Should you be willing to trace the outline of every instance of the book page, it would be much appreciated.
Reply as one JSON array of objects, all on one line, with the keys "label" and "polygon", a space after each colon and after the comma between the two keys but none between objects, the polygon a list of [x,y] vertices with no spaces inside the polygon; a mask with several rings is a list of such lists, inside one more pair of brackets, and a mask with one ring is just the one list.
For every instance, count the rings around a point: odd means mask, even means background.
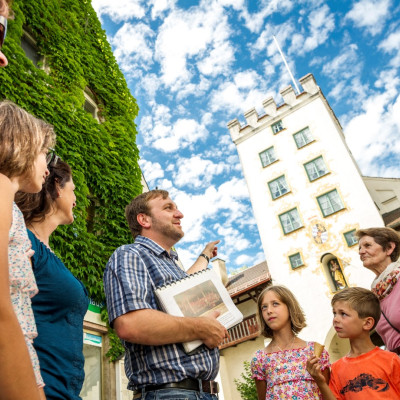
[{"label": "book page", "polygon": [[[186,317],[207,317],[215,311],[221,312],[217,320],[228,329],[239,323],[243,320],[243,315],[234,304],[228,292],[222,283],[220,279],[213,270],[207,269],[166,286],[159,288],[155,292],[163,310],[172,315]],[[184,344],[185,351],[189,352],[201,345],[201,341],[198,340]]]}]

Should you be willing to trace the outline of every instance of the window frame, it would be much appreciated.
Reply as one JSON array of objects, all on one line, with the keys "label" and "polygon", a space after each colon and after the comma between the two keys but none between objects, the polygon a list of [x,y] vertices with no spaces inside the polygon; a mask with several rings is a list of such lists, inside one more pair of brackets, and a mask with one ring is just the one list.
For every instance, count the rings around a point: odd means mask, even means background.
[{"label": "window frame", "polygon": [[[46,63],[46,57],[39,53],[39,49],[37,45],[37,41],[35,39],[29,31],[29,29],[25,26],[21,37],[20,46],[24,53],[26,58],[28,58],[36,68],[44,70],[45,72],[49,72],[49,69]],[[35,54],[35,59],[28,55],[26,50],[23,45],[24,41],[28,47],[29,46],[30,51]]]},{"label": "window frame", "polygon": [[349,241],[346,235],[353,233],[354,233],[358,230],[356,229],[352,229],[352,230],[344,232],[343,235],[345,239],[346,243],[348,247],[352,247],[358,244],[358,240],[356,236],[354,234],[353,237],[357,240],[353,243],[349,244]]},{"label": "window frame", "polygon": [[[315,141],[315,140],[312,135],[311,132],[310,128],[308,126],[293,134],[293,138],[295,142],[297,149],[300,149]],[[300,146],[299,146],[297,141],[296,139],[296,135],[302,134],[302,133],[307,130],[308,130],[311,138],[311,140]],[[303,139],[304,139],[304,134],[303,137],[302,135]]]},{"label": "window frame", "polygon": [[[85,100],[83,105],[83,109],[94,118],[97,122],[101,123],[99,116],[99,109],[98,105],[93,97],[93,95],[90,88],[86,87],[83,92]],[[88,108],[89,106],[93,111],[89,110]]]},{"label": "window frame", "polygon": [[[284,234],[287,235],[300,229],[304,226],[300,216],[300,214],[297,208],[298,207],[295,207],[282,213],[278,215],[279,220]],[[296,211],[299,221],[300,225],[289,231],[285,231],[285,228],[281,217],[287,214],[289,214],[294,211]]]},{"label": "window frame", "polygon": [[[320,208],[322,214],[324,218],[334,214],[344,209],[345,209],[345,207],[340,195],[337,189],[333,189],[319,196],[317,196],[317,201]],[[324,197],[327,197],[329,201],[330,205],[333,210],[333,211],[326,215],[321,205],[321,203],[320,199]],[[341,204],[341,208],[336,210],[332,207],[332,203],[330,198],[329,195],[334,192],[336,192]]]},{"label": "window frame", "polygon": [[266,149],[259,153],[259,157],[263,168],[264,168],[272,164],[277,161],[278,161],[278,158],[274,158],[276,159],[272,161],[267,164],[264,165],[263,159],[262,158],[262,154],[266,154],[265,153],[269,156],[267,157],[270,158],[269,155],[268,151],[272,149],[273,152],[275,157],[276,157],[274,146],[270,146],[270,147]]},{"label": "window frame", "polygon": [[[278,134],[280,132],[285,129],[283,125],[282,120],[279,120],[277,121],[272,124],[271,125],[271,129],[274,135]],[[275,131],[274,127],[278,127],[281,128]]]},{"label": "window frame", "polygon": [[[312,182],[330,173],[324,160],[322,155],[319,156],[303,164],[304,167],[308,178],[310,182]],[[315,178],[311,179],[309,172],[306,166],[316,162],[318,160],[322,160],[323,163],[326,169],[324,174],[320,175],[319,175]],[[316,165],[315,168],[317,171]]]},{"label": "window frame", "polygon": [[[300,252],[296,252],[288,256],[289,260],[292,270],[295,270],[305,265],[304,262],[303,258]],[[297,256],[300,257],[301,264],[294,266],[292,260],[292,259]]]},{"label": "window frame", "polygon": [[[290,193],[290,189],[288,183],[287,183],[285,175],[284,174],[268,182],[268,185],[272,199],[273,200],[277,199],[289,193]],[[282,179],[282,177],[286,186],[286,192],[282,193],[275,197],[274,194],[274,193],[271,187],[271,184],[278,181]],[[281,191],[278,186],[279,192],[281,192]]]}]

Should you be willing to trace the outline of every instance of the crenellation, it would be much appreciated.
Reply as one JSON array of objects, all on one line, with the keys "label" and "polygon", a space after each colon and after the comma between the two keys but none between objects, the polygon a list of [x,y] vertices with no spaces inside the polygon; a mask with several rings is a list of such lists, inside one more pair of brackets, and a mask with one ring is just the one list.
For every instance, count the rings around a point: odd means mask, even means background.
[{"label": "crenellation", "polygon": [[280,93],[284,102],[278,105],[272,96],[264,100],[262,104],[265,111],[264,115],[260,116],[254,107],[245,112],[244,115],[247,124],[242,127],[238,119],[231,120],[227,125],[234,143],[239,137],[243,137],[248,133],[266,123],[272,122],[281,115],[285,114],[294,106],[301,103],[306,99],[320,91],[319,87],[316,83],[314,76],[310,73],[299,79],[300,82],[304,91],[300,95],[296,95],[294,88],[290,85],[280,91]]},{"label": "crenellation", "polygon": [[319,87],[316,82],[314,76],[310,73],[299,79],[299,81],[304,91],[308,93],[313,94],[317,93],[319,91]]},{"label": "crenellation", "polygon": [[289,105],[290,106],[294,105],[297,99],[296,98],[296,94],[292,86],[290,85],[284,89],[281,90],[280,93],[283,98],[285,104]]},{"label": "crenellation", "polygon": [[264,100],[262,104],[266,114],[271,116],[275,116],[276,114],[277,106],[273,97],[272,96]]},{"label": "crenellation", "polygon": [[234,141],[239,137],[240,127],[241,129],[240,124],[237,118],[236,118],[228,122],[227,126],[231,135],[232,140]]},{"label": "crenellation", "polygon": [[259,117],[257,112],[255,108],[253,108],[245,112],[244,116],[248,125],[252,127],[256,127]]}]

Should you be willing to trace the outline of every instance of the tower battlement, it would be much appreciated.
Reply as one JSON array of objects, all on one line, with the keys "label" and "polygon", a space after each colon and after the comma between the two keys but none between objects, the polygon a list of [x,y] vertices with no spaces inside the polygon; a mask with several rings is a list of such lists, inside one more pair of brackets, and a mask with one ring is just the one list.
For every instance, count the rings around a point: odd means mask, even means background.
[{"label": "tower battlement", "polygon": [[292,107],[304,101],[305,99],[305,95],[308,94],[308,97],[320,91],[313,75],[310,73],[299,79],[299,81],[304,91],[298,95],[296,95],[295,91],[291,85],[288,86],[280,91],[281,96],[283,97],[284,103],[278,107],[273,97],[270,97],[263,101],[262,105],[266,113],[260,117],[254,107],[244,113],[247,125],[241,126],[237,118],[230,121],[227,125],[231,135],[233,142],[259,126],[264,125],[270,121],[278,119],[285,112]]}]

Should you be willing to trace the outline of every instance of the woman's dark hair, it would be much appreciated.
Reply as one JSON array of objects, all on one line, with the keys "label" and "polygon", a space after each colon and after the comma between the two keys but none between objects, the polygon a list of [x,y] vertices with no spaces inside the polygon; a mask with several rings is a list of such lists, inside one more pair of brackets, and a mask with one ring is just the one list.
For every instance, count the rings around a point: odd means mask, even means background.
[{"label": "woman's dark hair", "polygon": [[377,227],[375,228],[361,229],[355,232],[355,236],[360,239],[364,236],[369,236],[373,238],[375,242],[381,246],[385,252],[387,250],[391,247],[390,243],[394,243],[395,247],[393,251],[390,255],[391,261],[396,262],[400,255],[400,236],[398,232],[391,228],[383,227]]},{"label": "woman's dark hair", "polygon": [[45,182],[42,189],[39,193],[27,193],[17,192],[15,199],[17,205],[23,213],[26,224],[29,225],[33,222],[40,222],[44,220],[46,215],[50,212],[58,196],[58,187],[63,188],[67,182],[71,181],[72,173],[70,166],[65,162],[59,159],[55,165],[49,166],[49,171],[50,173]]}]

